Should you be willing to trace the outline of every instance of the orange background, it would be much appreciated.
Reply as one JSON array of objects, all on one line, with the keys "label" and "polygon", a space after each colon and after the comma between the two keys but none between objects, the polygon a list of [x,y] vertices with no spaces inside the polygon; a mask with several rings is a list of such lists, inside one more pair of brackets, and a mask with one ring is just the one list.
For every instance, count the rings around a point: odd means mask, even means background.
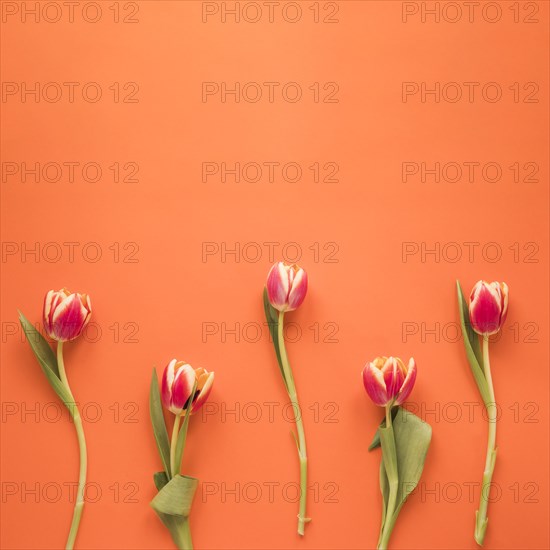
[{"label": "orange background", "polygon": [[[486,548],[548,548],[548,2],[520,3],[517,24],[511,2],[499,2],[501,20],[490,24],[479,11],[454,23],[418,12],[403,22],[401,1],[320,2],[321,20],[338,7],[334,23],[314,22],[313,2],[301,2],[302,18],[293,24],[284,20],[280,7],[256,23],[213,15],[203,22],[201,1],[145,1],[136,4],[106,1],[96,24],[83,20],[81,2],[70,23],[66,11],[57,23],[20,14],[7,15],[1,26],[1,81],[19,83],[78,82],[73,103],[66,94],[56,103],[19,94],[2,97],[2,193],[1,544],[2,548],[61,548],[73,515],[68,486],[77,479],[78,455],[74,430],[65,411],[56,421],[55,399],[17,326],[17,308],[39,323],[44,292],[64,286],[92,295],[94,328],[65,350],[68,375],[76,398],[86,408],[90,492],[77,541],[77,548],[173,548],[170,537],[148,505],[155,492],[151,475],[161,467],[148,416],[148,389],[153,365],[159,370],[174,356],[217,373],[209,411],[192,419],[183,470],[201,480],[191,519],[196,548],[373,548],[380,524],[379,452],[366,452],[382,413],[365,395],[359,374],[365,362],[381,354],[416,358],[420,372],[409,404],[433,426],[433,437],[420,487],[403,508],[391,541],[392,548],[475,548],[473,529],[485,456],[487,428],[457,330],[456,278],[467,292],[478,279],[505,280],[510,286],[510,312],[500,339],[491,349],[496,394],[502,413],[497,432],[499,451],[494,479],[502,494],[490,507]],[[304,539],[298,538],[292,484],[298,480],[297,452],[282,411],[287,399],[264,322],[261,292],[272,259],[291,259],[297,244],[311,284],[304,306],[288,316],[302,332],[288,348],[303,409],[310,464],[309,524]],[[202,183],[203,162],[297,162],[304,170],[300,180],[292,184],[276,173],[274,181],[220,181],[219,174]],[[496,162],[503,168],[500,182],[488,182],[477,172],[473,181],[421,181],[418,174],[402,182],[402,163]],[[4,173],[24,163],[98,162],[103,176],[95,183],[84,181],[79,168],[72,183],[66,173],[56,183]],[[272,103],[264,96],[256,103],[213,95],[202,101],[202,82],[280,82]],[[452,102],[418,94],[402,99],[402,83],[480,82],[473,100]],[[337,183],[315,183],[309,165],[338,163]],[[137,182],[113,182],[113,162],[138,164]],[[136,103],[115,102],[111,85],[137,82]],[[96,104],[83,100],[80,91],[86,82],[98,82],[104,94]],[[299,82],[304,97],[293,104],[279,93],[286,82]],[[491,104],[479,92],[487,82],[499,83],[503,98]],[[204,246],[240,247],[239,255],[203,254]],[[337,103],[323,103],[326,82],[338,83]],[[538,83],[537,103],[525,103],[528,82]],[[114,6],[137,23],[114,22]],[[321,83],[321,101],[315,103],[311,85]],[[523,181],[531,166],[539,166],[534,181]],[[510,165],[520,163],[520,181],[515,183]],[[519,102],[508,87],[520,82]],[[478,242],[472,258],[464,242]],[[420,252],[439,246],[439,257]],[[40,255],[24,254],[38,242]],[[76,242],[72,259],[64,242]],[[277,242],[271,259],[267,242]]]}]

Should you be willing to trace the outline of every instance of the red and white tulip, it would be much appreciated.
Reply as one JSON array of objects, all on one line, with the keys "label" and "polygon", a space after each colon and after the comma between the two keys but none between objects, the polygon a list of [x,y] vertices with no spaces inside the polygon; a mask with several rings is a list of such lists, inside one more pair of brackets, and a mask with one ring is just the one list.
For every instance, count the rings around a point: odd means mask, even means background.
[{"label": "red and white tulip", "polygon": [[375,360],[367,364],[363,370],[363,382],[368,395],[375,404],[383,407],[389,405],[393,406],[402,404],[410,394],[415,383],[417,370],[415,361],[412,357],[406,367],[400,358],[388,357],[377,357]]},{"label": "red and white tulip", "polygon": [[298,308],[304,300],[307,292],[308,284],[307,272],[295,264],[289,266],[283,262],[278,262],[272,266],[268,275],[267,282],[267,290],[269,301],[274,308],[281,312],[292,311]]},{"label": "red and white tulip", "polygon": [[[214,377],[214,372],[209,372],[202,368],[195,369],[185,362],[173,359],[164,370],[161,386],[161,395],[164,406],[174,414],[179,415],[190,408],[191,413],[198,411],[207,400],[213,385]],[[192,403],[189,403],[195,384],[196,388]]]},{"label": "red and white tulip", "polygon": [[72,293],[65,288],[58,291],[50,290],[47,294],[44,301],[43,319],[45,332],[51,338],[57,341],[62,342],[73,340],[77,338],[82,332],[90,320],[92,310],[90,297],[86,294]]},{"label": "red and white tulip", "polygon": [[508,286],[504,283],[495,282],[489,283],[480,279],[474,286],[470,295],[469,313],[471,325],[475,332],[481,335],[492,335],[498,332],[506,319],[508,307]]}]

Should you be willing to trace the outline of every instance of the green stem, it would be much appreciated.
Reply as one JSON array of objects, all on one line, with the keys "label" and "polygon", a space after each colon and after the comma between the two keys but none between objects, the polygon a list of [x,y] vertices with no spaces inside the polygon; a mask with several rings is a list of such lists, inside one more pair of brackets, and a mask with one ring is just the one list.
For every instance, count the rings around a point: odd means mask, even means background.
[{"label": "green stem", "polygon": [[386,550],[387,548],[394,524],[393,516],[395,512],[398,488],[398,482],[397,459],[395,443],[395,438],[393,430],[391,409],[393,408],[391,403],[386,406],[386,424],[385,428],[389,437],[384,437],[381,439],[383,454],[383,459],[389,486],[389,493],[384,525],[381,534],[378,545],[378,550]]},{"label": "green stem", "polygon": [[[63,355],[63,342],[58,342],[57,347],[57,359],[60,376],[61,381],[66,388],[71,398],[72,403],[67,405],[73,418],[79,446],[80,462],[80,466],[79,479],[77,491],[77,496],[71,525],[66,545],[66,550],[72,550],[77,535],[83,509],[84,505],[84,495],[86,479],[87,465],[87,451],[86,444],[81,417],[68,382],[65,370]],[[72,408],[68,405],[72,405]]]},{"label": "green stem", "polygon": [[182,538],[182,544],[183,542],[182,550],[193,550],[193,546],[190,527],[189,522],[189,518],[184,518],[184,520],[181,528]]},{"label": "green stem", "polygon": [[179,469],[176,463],[176,452],[178,435],[179,431],[179,427],[181,415],[179,414],[175,416],[171,439],[170,454],[170,460],[171,476],[172,478],[178,473]]},{"label": "green stem", "polygon": [[298,533],[303,536],[305,529],[305,524],[312,520],[306,516],[307,496],[307,455],[305,434],[302,417],[293,376],[288,359],[284,339],[284,312],[279,312],[278,321],[278,340],[282,364],[290,400],[294,409],[297,432],[297,438],[298,452],[300,464],[300,498],[298,520]]},{"label": "green stem", "polygon": [[484,370],[490,397],[490,403],[486,404],[489,426],[486,460],[481,489],[480,502],[479,509],[476,513],[476,521],[474,537],[477,543],[482,547],[488,523],[487,512],[491,481],[495,465],[497,450],[495,446],[496,438],[497,409],[490,366],[489,353],[489,335],[483,335],[483,354]]}]

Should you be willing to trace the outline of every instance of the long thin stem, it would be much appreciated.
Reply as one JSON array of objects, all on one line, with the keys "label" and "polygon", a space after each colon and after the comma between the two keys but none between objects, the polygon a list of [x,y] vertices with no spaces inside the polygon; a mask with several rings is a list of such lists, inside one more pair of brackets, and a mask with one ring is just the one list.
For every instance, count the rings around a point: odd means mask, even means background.
[{"label": "long thin stem", "polygon": [[378,549],[383,550],[387,548],[394,524],[393,518],[395,511],[398,489],[399,485],[397,468],[397,463],[394,434],[393,433],[392,416],[391,412],[392,404],[386,405],[386,424],[385,428],[391,434],[392,442],[391,447],[391,451],[394,456],[384,456],[384,463],[389,485],[389,491],[388,502],[386,510],[384,526],[379,540]]},{"label": "long thin stem", "polygon": [[178,472],[178,465],[176,465],[176,452],[178,435],[179,431],[179,427],[181,416],[179,414],[175,416],[171,439],[170,454],[170,459],[171,477],[174,477]]},{"label": "long thin stem", "polygon": [[485,376],[487,383],[491,402],[486,406],[487,410],[489,426],[488,433],[488,441],[485,468],[482,482],[479,509],[476,513],[476,523],[474,537],[477,543],[481,546],[483,544],[488,522],[487,513],[491,482],[496,460],[497,451],[495,445],[496,441],[497,411],[489,357],[489,335],[483,335],[483,359]]},{"label": "long thin stem", "polygon": [[87,468],[87,449],[81,417],[68,382],[65,370],[63,355],[63,342],[58,342],[57,347],[57,359],[60,376],[62,382],[66,388],[72,400],[72,409],[68,406],[74,421],[79,446],[80,460],[80,468],[77,495],[71,526],[66,545],[66,550],[72,550],[77,535],[83,509],[84,505],[84,496]]},{"label": "long thin stem", "polygon": [[307,455],[305,434],[302,417],[294,381],[287,355],[284,339],[284,312],[279,312],[278,321],[278,340],[282,364],[289,395],[295,414],[295,418],[297,433],[298,452],[300,464],[300,498],[298,520],[298,533],[303,536],[305,529],[305,524],[311,520],[306,516],[307,496]]}]

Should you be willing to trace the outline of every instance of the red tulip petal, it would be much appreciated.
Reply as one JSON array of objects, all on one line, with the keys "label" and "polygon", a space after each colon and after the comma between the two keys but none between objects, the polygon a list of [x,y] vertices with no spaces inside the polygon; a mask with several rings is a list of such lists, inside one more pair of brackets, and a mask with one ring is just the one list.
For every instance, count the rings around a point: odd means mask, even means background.
[{"label": "red tulip petal", "polygon": [[78,294],[74,293],[63,299],[55,309],[51,322],[53,335],[58,341],[67,341],[72,340],[80,335],[85,325],[85,322],[88,316],[88,311],[84,307]]},{"label": "red tulip petal", "polygon": [[489,335],[497,333],[500,328],[501,323],[502,303],[501,289],[499,283],[493,283],[489,284],[484,281],[479,281],[473,288],[470,298],[469,312],[471,325],[477,333]]},{"label": "red tulip petal", "polygon": [[288,312],[297,309],[301,305],[304,300],[307,293],[308,285],[308,279],[307,274],[304,270],[300,268],[293,279],[292,285],[289,293],[288,302]]},{"label": "red tulip petal", "polygon": [[171,388],[171,397],[170,410],[175,414],[181,414],[190,397],[196,379],[194,370],[189,364],[184,364],[177,369]]},{"label": "red tulip petal", "polygon": [[412,391],[415,383],[417,371],[415,360],[411,358],[408,365],[407,370],[407,374],[396,399],[395,404],[400,405],[406,400]]},{"label": "red tulip petal", "polygon": [[382,370],[386,387],[388,399],[393,399],[398,393],[404,380],[404,376],[396,359],[392,357],[389,357],[383,367]]},{"label": "red tulip petal", "polygon": [[161,397],[163,404],[165,408],[169,409],[171,404],[172,386],[173,381],[175,376],[175,366],[178,360],[174,359],[165,367],[163,374],[161,385]]},{"label": "red tulip petal", "polygon": [[207,377],[202,388],[197,390],[193,403],[191,410],[194,412],[198,411],[204,404],[207,400],[212,389],[214,380],[214,373],[212,372],[207,374]]},{"label": "red tulip petal", "polygon": [[286,306],[289,289],[288,275],[284,265],[281,261],[273,265],[268,275],[266,286],[269,300],[272,306],[280,311],[284,311]]},{"label": "red tulip petal", "polygon": [[384,376],[381,370],[377,368],[373,363],[368,363],[363,370],[363,382],[368,395],[375,404],[379,406],[384,406],[388,403],[388,398]]}]

